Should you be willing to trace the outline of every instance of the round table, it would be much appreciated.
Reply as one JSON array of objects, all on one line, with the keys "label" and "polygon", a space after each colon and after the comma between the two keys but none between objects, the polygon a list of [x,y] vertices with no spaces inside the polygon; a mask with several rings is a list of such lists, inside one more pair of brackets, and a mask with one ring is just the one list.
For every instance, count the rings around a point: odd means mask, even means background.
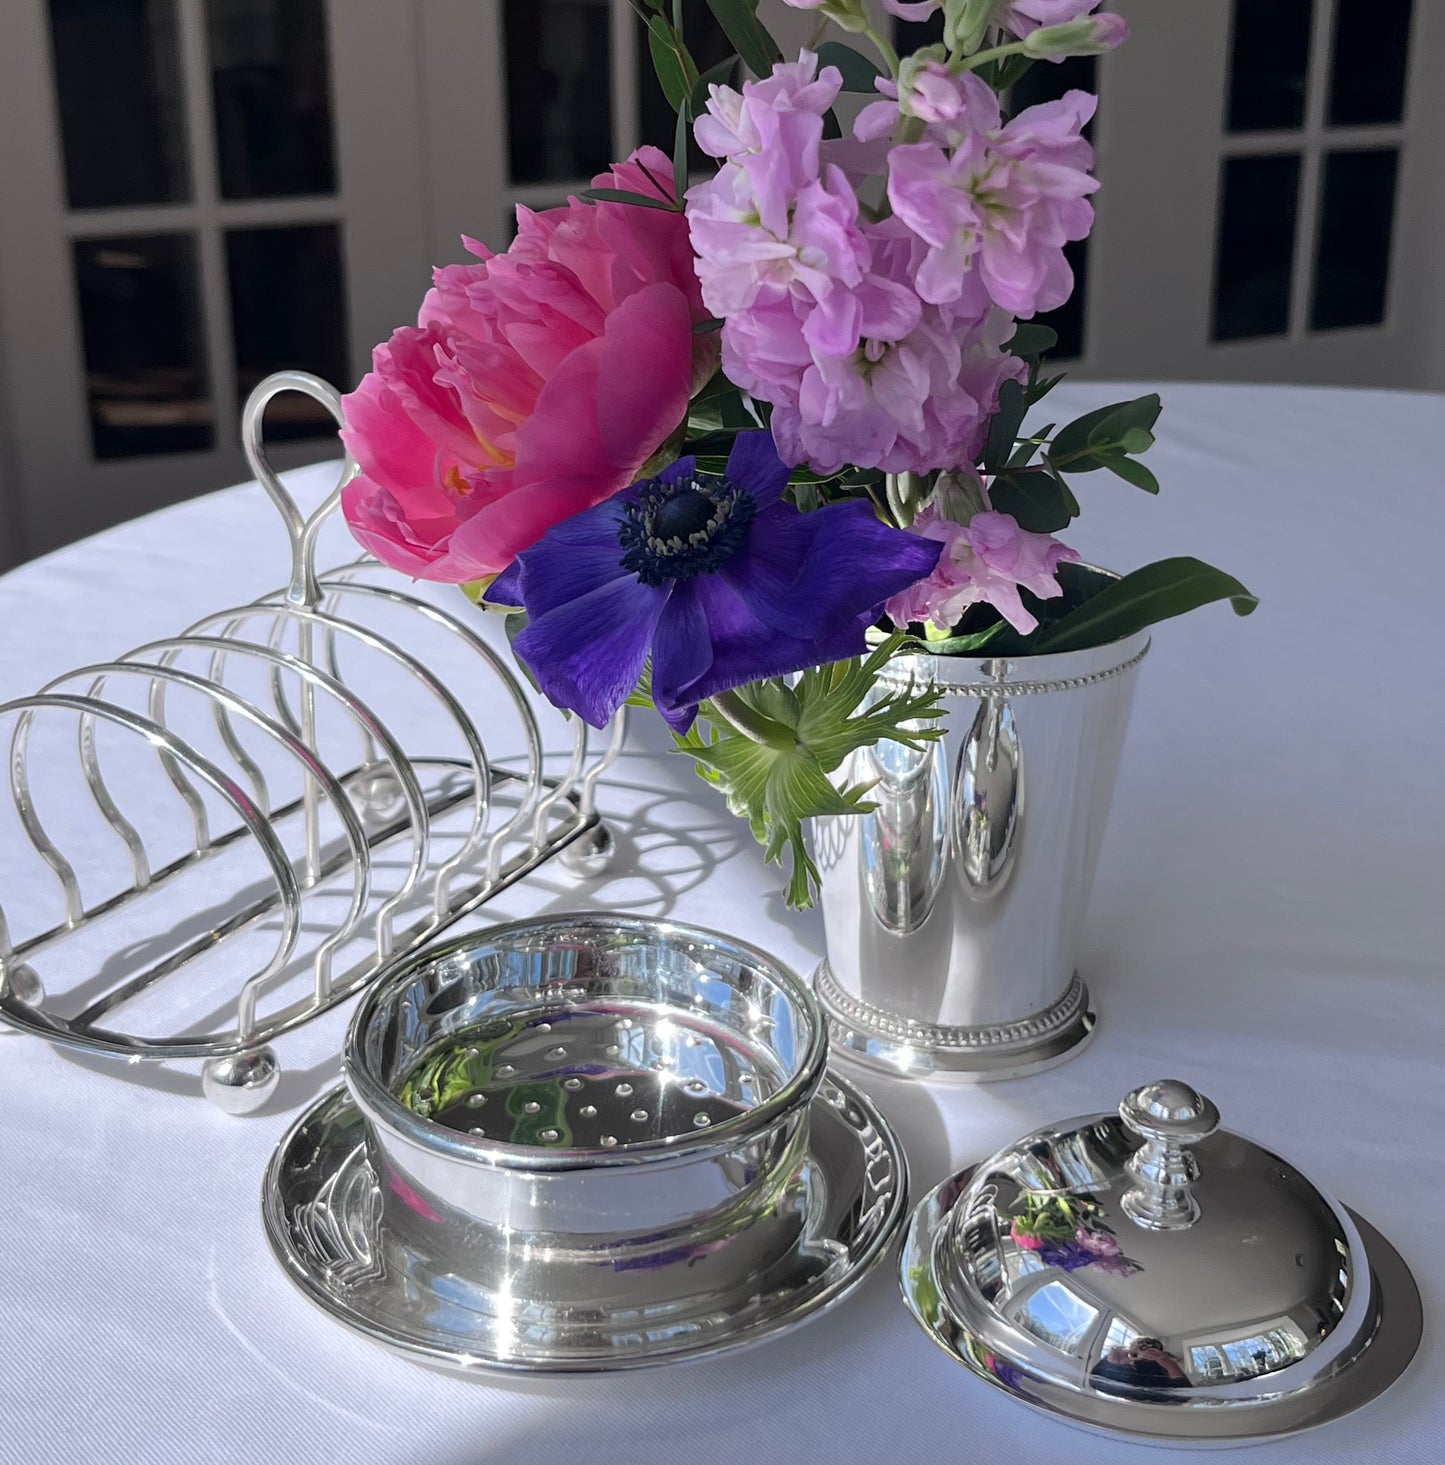
[{"label": "round table", "polygon": [[[973,1087],[863,1080],[907,1143],[916,1198],[945,1174],[1043,1123],[1113,1106],[1129,1087],[1162,1075],[1183,1077],[1217,1101],[1227,1124],[1267,1143],[1385,1231],[1417,1272],[1427,1311],[1426,1342],[1410,1373],[1377,1404],[1314,1435],[1237,1450],[1234,1460],[1424,1462],[1445,1453],[1440,1330],[1445,1288],[1431,1229],[1440,1218],[1445,1036],[1445,770],[1440,588],[1445,535],[1445,400],[1432,396],[1347,390],[1171,385],[1150,463],[1164,487],[1155,501],[1101,471],[1076,484],[1085,512],[1067,538],[1089,559],[1121,569],[1173,554],[1194,554],[1237,574],[1262,600],[1248,621],[1218,605],[1159,627],[1141,679],[1080,963],[1101,1011],[1098,1038],[1075,1062],[1031,1078]],[[285,1279],[262,1238],[258,1192],[267,1157],[298,1111],[335,1083],[346,1007],[281,1041],[284,1077],[271,1105],[252,1118],[230,1118],[199,1098],[194,1072],[80,1061],[18,1034],[0,1036],[0,1378],[0,1462],[524,1461],[1101,1461],[1151,1458],[1159,1452],[1069,1429],[987,1389],[939,1354],[904,1312],[889,1264],[842,1307],[770,1344],[682,1369],[521,1383],[446,1377],[390,1355],[326,1320]],[[243,485],[126,525],[0,577],[0,700],[272,588],[285,577],[285,543],[259,490]],[[784,910],[778,874],[649,721],[639,716],[600,800],[622,839],[620,865],[590,887],[549,872],[509,897],[501,914],[590,904],[708,924],[741,934],[806,972],[822,950],[819,919]],[[1147,388],[1093,384],[1060,387],[1046,406],[1057,421]],[[326,465],[290,476],[302,502],[318,502],[336,472]]]}]

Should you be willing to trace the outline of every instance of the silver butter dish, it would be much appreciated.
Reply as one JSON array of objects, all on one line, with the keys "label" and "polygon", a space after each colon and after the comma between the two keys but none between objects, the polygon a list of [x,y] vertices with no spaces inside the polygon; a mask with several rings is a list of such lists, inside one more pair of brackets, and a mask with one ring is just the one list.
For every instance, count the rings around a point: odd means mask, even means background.
[{"label": "silver butter dish", "polygon": [[859,1093],[825,1074],[825,1021],[800,981],[760,953],[713,933],[665,922],[588,915],[553,917],[494,928],[419,956],[365,996],[351,1025],[345,1049],[346,1085],[310,1109],[281,1143],[267,1173],[263,1211],[271,1245],[295,1282],[331,1315],[386,1345],[459,1369],[600,1370],[658,1363],[753,1342],[837,1302],[880,1258],[906,1217],[905,1161],[885,1122]]},{"label": "silver butter dish", "polygon": [[937,1187],[913,1213],[899,1263],[906,1304],[936,1343],[980,1377],[1018,1399],[1073,1422],[1135,1436],[1188,1444],[1231,1443],[1295,1432],[1335,1419],[1376,1397],[1401,1375],[1418,1349],[1422,1324],[1419,1292],[1401,1256],[1362,1218],[1322,1193],[1286,1161],[1220,1125],[1216,1106],[1183,1083],[1166,1079],[1132,1091],[1114,1114],[1089,1115],[1032,1134]]}]

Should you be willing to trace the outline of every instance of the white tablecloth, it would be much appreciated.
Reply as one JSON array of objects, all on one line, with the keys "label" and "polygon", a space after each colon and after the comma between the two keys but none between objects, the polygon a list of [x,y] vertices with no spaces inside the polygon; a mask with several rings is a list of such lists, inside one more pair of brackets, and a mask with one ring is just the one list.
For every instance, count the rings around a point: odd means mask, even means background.
[{"label": "white tablecloth", "polygon": [[[1037,1124],[1111,1106],[1136,1082],[1178,1074],[1213,1096],[1229,1124],[1266,1141],[1385,1230],[1418,1273],[1427,1310],[1427,1339],[1411,1373],[1379,1403],[1317,1434],[1237,1451],[1240,1461],[1433,1461],[1445,1456],[1441,1263],[1445,906],[1442,607],[1445,559],[1445,402],[1433,396],[1314,389],[1172,386],[1150,461],[1165,489],[1154,501],[1101,472],[1078,484],[1085,511],[1070,539],[1088,558],[1123,569],[1167,554],[1193,553],[1237,573],[1263,600],[1251,621],[1216,606],[1160,628],[1141,679],[1081,963],[1102,1014],[1097,1040],[1077,1061],[1039,1077],[971,1088],[869,1082],[908,1145],[916,1193]],[[82,1063],[23,1036],[0,1036],[0,1460],[29,1462],[614,1461],[1103,1461],[1156,1458],[1159,1451],[1071,1430],[986,1388],[943,1357],[903,1312],[890,1263],[838,1310],[771,1344],[692,1367],[517,1385],[442,1376],[385,1353],[315,1312],[281,1275],[262,1236],[257,1197],[266,1158],[298,1110],[333,1083],[346,1010],[282,1041],[283,1081],[272,1107],[252,1119],[229,1119],[197,1096],[194,1075]],[[285,546],[255,487],[204,498],[74,546],[0,579],[0,699],[263,591],[284,579]],[[623,866],[590,892],[555,874],[505,911],[595,902],[737,930],[806,972],[822,949],[817,917],[789,915],[752,844],[651,728],[636,732],[601,801],[623,834]],[[1093,385],[1059,389],[1049,415],[1061,418],[1134,391]],[[327,484],[327,468],[296,475],[297,495],[314,502]]]}]

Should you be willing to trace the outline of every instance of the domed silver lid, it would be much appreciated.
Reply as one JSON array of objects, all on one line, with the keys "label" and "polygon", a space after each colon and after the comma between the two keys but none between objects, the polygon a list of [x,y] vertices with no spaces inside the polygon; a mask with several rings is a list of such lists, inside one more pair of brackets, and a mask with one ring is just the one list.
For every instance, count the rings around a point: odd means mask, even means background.
[{"label": "domed silver lid", "polygon": [[1420,1338],[1419,1296],[1402,1261],[1375,1230],[1322,1193],[1284,1159],[1221,1127],[1217,1106],[1181,1081],[1163,1079],[1127,1094],[1116,1113],[1089,1116],[1036,1132],[938,1188],[916,1212],[903,1256],[903,1289],[910,1306],[934,1339],[984,1377],[1030,1402],[1081,1422],[1163,1438],[1242,1438],[1294,1431],[1352,1409],[1386,1388],[1410,1361]]}]

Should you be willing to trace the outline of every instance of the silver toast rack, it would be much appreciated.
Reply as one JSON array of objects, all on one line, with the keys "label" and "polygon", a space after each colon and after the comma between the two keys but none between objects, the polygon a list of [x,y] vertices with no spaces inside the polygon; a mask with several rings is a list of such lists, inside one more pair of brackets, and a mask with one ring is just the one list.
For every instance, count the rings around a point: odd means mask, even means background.
[{"label": "silver toast rack", "polygon": [[[557,854],[575,875],[601,874],[610,860],[613,840],[594,809],[597,779],[619,753],[625,726],[619,716],[595,750],[586,725],[572,718],[561,770],[549,776],[537,712],[512,668],[476,631],[477,614],[455,614],[397,585],[397,577],[367,557],[318,574],[317,539],[357,466],[349,455],[326,503],[305,518],[265,458],[261,418],[270,399],[289,390],[309,395],[342,421],[339,393],[318,378],[289,370],[263,380],[243,409],[243,443],[250,468],[281,514],[292,550],[290,584],[249,604],[207,615],[180,634],[59,676],[35,694],[0,704],[0,736],[9,737],[9,810],[0,798],[0,889],[11,903],[11,922],[0,908],[0,1017],[17,1029],[66,1047],[128,1060],[202,1060],[202,1090],[228,1112],[247,1112],[266,1102],[280,1075],[272,1040],[341,1003]],[[490,758],[481,734],[505,727],[519,752]]]}]

